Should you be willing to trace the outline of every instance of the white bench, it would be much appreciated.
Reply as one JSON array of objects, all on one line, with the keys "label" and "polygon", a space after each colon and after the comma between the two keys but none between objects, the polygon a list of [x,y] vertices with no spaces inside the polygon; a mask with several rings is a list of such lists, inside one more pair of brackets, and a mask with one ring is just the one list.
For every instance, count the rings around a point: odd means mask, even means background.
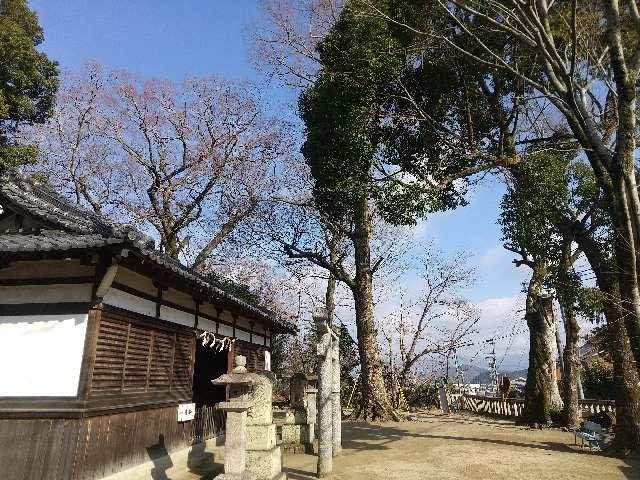
[{"label": "white bench", "polygon": [[575,436],[575,443],[577,446],[577,438],[581,438],[582,445],[583,447],[586,440],[590,448],[594,445],[599,446],[599,441],[600,443],[602,429],[601,425],[590,421],[585,421],[582,428],[579,430],[574,432]]}]

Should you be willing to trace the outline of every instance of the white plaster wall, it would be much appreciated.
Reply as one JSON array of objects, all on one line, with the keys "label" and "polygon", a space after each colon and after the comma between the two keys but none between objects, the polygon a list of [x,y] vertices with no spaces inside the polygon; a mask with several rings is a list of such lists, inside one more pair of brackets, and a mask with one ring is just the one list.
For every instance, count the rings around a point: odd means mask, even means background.
[{"label": "white plaster wall", "polygon": [[263,346],[264,344],[264,337],[260,335],[258,335],[254,333],[252,337],[252,343]]},{"label": "white plaster wall", "polygon": [[200,317],[198,321],[198,329],[202,330],[206,330],[210,332],[214,332],[215,334],[216,328],[216,322],[213,321],[206,318],[204,318]]},{"label": "white plaster wall", "polygon": [[0,316],[0,396],[76,396],[78,387],[88,315],[84,314],[16,316]]},{"label": "white plaster wall", "polygon": [[87,302],[91,301],[92,284],[78,284],[74,285],[58,284],[52,285],[36,285],[14,286],[0,286],[0,304],[50,303],[69,302]]},{"label": "white plaster wall", "polygon": [[220,324],[219,327],[219,334],[225,336],[231,337],[233,333],[233,328],[230,326],[224,324]]},{"label": "white plaster wall", "polygon": [[250,334],[247,332],[237,329],[236,330],[236,339],[237,337],[240,341],[241,340],[249,342],[250,338]]},{"label": "white plaster wall", "polygon": [[131,270],[123,267],[118,267],[118,269],[115,281],[136,289],[142,292],[155,296],[157,295],[157,287],[153,286],[153,281],[149,278]]},{"label": "white plaster wall", "polygon": [[113,288],[110,288],[103,299],[103,303],[113,306],[121,308],[144,315],[155,317],[156,313],[156,303],[130,294],[126,292]]},{"label": "white plaster wall", "polygon": [[190,327],[193,327],[195,322],[195,317],[193,314],[165,306],[160,306],[160,319],[170,322]]}]

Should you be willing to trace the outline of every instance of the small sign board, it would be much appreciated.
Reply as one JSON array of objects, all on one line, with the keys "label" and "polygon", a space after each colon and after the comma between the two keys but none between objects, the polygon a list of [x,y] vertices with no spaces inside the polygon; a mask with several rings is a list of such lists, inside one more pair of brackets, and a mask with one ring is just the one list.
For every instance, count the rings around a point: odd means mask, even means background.
[{"label": "small sign board", "polygon": [[177,422],[184,422],[193,420],[195,416],[195,403],[188,403],[186,404],[178,404]]}]

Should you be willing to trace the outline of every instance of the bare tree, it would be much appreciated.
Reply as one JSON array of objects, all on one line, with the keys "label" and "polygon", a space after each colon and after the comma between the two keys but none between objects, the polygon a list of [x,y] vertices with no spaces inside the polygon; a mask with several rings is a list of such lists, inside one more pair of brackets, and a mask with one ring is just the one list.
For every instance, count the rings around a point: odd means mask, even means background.
[{"label": "bare tree", "polygon": [[155,231],[160,241],[160,248],[170,255],[187,257],[195,268],[203,270],[213,253],[276,195],[279,188],[277,174],[283,165],[285,143],[281,125],[262,111],[259,101],[248,86],[235,85],[217,78],[188,79],[181,83],[139,79],[125,72],[105,74],[94,64],[81,76],[69,77],[60,92],[57,109],[51,121],[35,133],[40,139],[41,161],[35,168],[42,170],[78,202]]},{"label": "bare tree", "polygon": [[261,0],[261,18],[253,27],[253,58],[257,67],[269,77],[274,77],[282,85],[298,90],[309,86],[314,80],[319,67],[319,58],[316,48],[317,43],[323,38],[337,20],[345,2],[344,0]]},{"label": "bare tree", "polygon": [[39,159],[34,169],[48,173],[50,182],[76,203],[87,205],[97,213],[106,213],[110,211],[114,195],[125,188],[121,170],[112,168],[112,160],[115,153],[114,146],[104,141],[97,129],[99,111],[105,86],[111,79],[97,63],[88,63],[82,73],[67,71],[63,73],[56,101],[55,113],[47,124],[23,132],[24,136],[34,137],[39,147]]},{"label": "bare tree", "polygon": [[391,372],[401,391],[405,389],[410,379],[418,373],[416,369],[424,367],[424,362],[435,355],[447,358],[468,344],[471,336],[477,333],[476,326],[479,320],[479,314],[470,302],[462,296],[463,291],[475,284],[475,268],[469,265],[469,256],[459,252],[452,258],[446,259],[438,252],[429,251],[419,260],[419,288],[415,293],[400,292],[400,306],[378,322],[388,345],[388,352]]}]

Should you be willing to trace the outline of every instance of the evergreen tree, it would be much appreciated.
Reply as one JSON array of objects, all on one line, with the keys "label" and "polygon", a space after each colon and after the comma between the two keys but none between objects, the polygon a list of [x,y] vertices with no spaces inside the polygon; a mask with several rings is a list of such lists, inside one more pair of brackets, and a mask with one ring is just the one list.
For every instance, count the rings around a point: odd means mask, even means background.
[{"label": "evergreen tree", "polygon": [[20,126],[44,122],[51,113],[54,105],[55,95],[58,85],[58,70],[57,63],[51,60],[43,53],[38,51],[36,47],[44,41],[43,31],[38,22],[37,15],[29,9],[25,0],[0,0],[0,168],[12,167],[32,161],[37,153],[35,147],[30,145],[18,145],[15,139],[15,133]]}]

